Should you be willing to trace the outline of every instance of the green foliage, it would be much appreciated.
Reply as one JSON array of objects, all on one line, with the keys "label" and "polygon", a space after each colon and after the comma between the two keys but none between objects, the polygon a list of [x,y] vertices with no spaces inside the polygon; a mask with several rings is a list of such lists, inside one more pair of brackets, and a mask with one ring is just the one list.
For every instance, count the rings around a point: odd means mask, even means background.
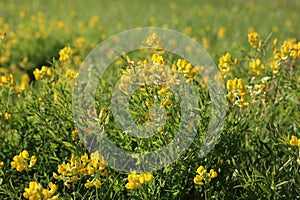
[{"label": "green foliage", "polygon": [[[54,183],[58,187],[53,196],[57,194],[63,199],[238,199],[297,199],[300,195],[300,177],[299,173],[300,157],[300,147],[290,141],[292,136],[300,137],[300,91],[299,56],[293,57],[293,50],[300,52],[299,40],[292,41],[287,38],[299,37],[296,24],[300,17],[294,8],[299,7],[299,1],[275,1],[271,4],[267,1],[232,2],[204,1],[163,2],[153,1],[143,5],[130,0],[126,4],[118,0],[113,3],[106,1],[97,2],[89,1],[75,3],[70,1],[54,1],[46,7],[42,1],[31,3],[0,0],[0,161],[0,199],[21,199],[30,182],[38,182],[45,188],[50,189],[49,182]],[[85,162],[83,156],[87,153],[88,159],[92,160],[91,155],[83,144],[83,139],[76,131],[72,109],[72,93],[76,72],[85,57],[96,44],[114,33],[136,26],[160,26],[172,28],[193,37],[203,45],[211,55],[216,64],[220,63],[219,58],[227,52],[239,61],[232,68],[232,75],[225,76],[224,83],[235,78],[241,78],[247,97],[244,101],[233,88],[226,88],[236,96],[230,100],[222,133],[215,148],[204,158],[200,158],[200,151],[210,119],[211,99],[205,84],[205,77],[194,77],[193,86],[198,95],[199,112],[201,118],[195,139],[187,151],[175,162],[163,169],[153,171],[153,180],[135,190],[125,189],[129,174],[106,166],[107,176],[102,169],[90,174],[78,173],[78,179],[68,184],[64,175],[61,179],[54,178],[53,172],[61,175],[59,166],[73,162],[72,155],[81,164]],[[181,119],[178,97],[171,92],[158,94],[162,87],[154,84],[149,84],[135,90],[131,97],[129,109],[132,118],[139,124],[144,124],[150,121],[148,114],[150,107],[145,100],[149,100],[154,105],[162,105],[169,116],[164,127],[158,129],[159,134],[149,139],[132,137],[120,130],[114,122],[111,110],[111,94],[117,81],[125,74],[126,70],[135,68],[124,57],[120,62],[116,61],[99,82],[96,97],[96,115],[98,125],[105,129],[115,145],[135,153],[146,153],[159,148],[170,142],[177,132]],[[205,185],[198,185],[193,182],[200,165],[216,171],[218,176]],[[11,164],[15,156],[19,154],[27,149],[29,156],[26,161],[28,166],[32,155],[37,158],[36,164],[20,171]],[[246,37],[248,33],[254,33],[253,27],[261,35],[256,42],[262,44],[256,48]],[[128,55],[135,62],[146,60],[153,62],[151,55],[142,57],[135,51]],[[64,46],[70,46],[73,50],[66,60],[61,60],[59,53]],[[163,59],[171,66],[177,62],[179,58],[162,53]],[[101,187],[86,187],[87,181],[101,180]],[[43,74],[40,79],[33,74],[36,67]],[[137,158],[135,165],[143,164],[143,158]],[[245,108],[238,107],[239,99],[245,104]],[[256,62],[259,73],[251,68]],[[260,69],[262,63],[266,69]],[[82,117],[82,123],[87,121]],[[90,124],[91,130],[95,124]],[[88,163],[84,168],[88,169]]]}]

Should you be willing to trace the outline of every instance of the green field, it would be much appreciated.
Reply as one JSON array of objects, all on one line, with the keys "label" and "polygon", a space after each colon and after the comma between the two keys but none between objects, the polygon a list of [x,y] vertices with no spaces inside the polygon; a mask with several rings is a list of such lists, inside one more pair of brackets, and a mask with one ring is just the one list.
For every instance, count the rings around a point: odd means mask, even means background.
[{"label": "green field", "polygon": [[[190,0],[158,1],[117,0],[87,1],[54,0],[48,2],[40,0],[32,1],[0,0],[0,199],[206,199],[300,199],[300,75],[299,71],[300,59],[300,0],[270,0],[194,1]],[[191,61],[163,49],[165,44],[179,44],[180,40],[165,37],[157,33],[148,36],[140,43],[150,48],[126,52],[112,62],[101,78],[97,77],[97,71],[85,71],[91,51],[102,42],[121,39],[113,36],[124,31],[144,27],[155,27],[171,29],[184,34],[201,45],[211,58],[219,72],[213,75],[204,73],[213,65],[194,65]],[[122,122],[130,117],[137,127],[154,127],[154,135],[150,138],[135,137],[119,127],[113,106],[123,107],[121,96],[128,100],[128,114]],[[132,153],[130,159],[120,156],[116,159],[105,142],[99,142],[99,138],[109,139],[114,146]],[[177,84],[192,88],[197,96],[179,96],[169,88]],[[218,121],[224,113],[224,122],[213,128],[220,131],[221,135],[210,138],[210,123]],[[178,145],[157,157],[150,157],[152,152],[174,142]],[[88,83],[96,82],[95,102],[85,101],[89,90]],[[175,155],[180,156],[163,168],[148,170],[147,166],[157,166]],[[96,150],[97,142],[102,143],[109,153]],[[130,94],[125,92],[136,80],[139,84]],[[114,91],[121,91],[119,98],[112,102]],[[202,146],[207,143],[208,154],[204,156]],[[222,97],[219,102],[214,99],[213,91]],[[192,112],[187,116],[183,113],[182,106]],[[180,152],[191,137],[191,143],[184,151]],[[160,112],[165,118],[165,123],[161,126]],[[124,163],[124,167],[115,167],[118,162]],[[100,52],[105,55],[108,60],[111,55],[106,52]],[[197,52],[193,49],[185,51],[191,54]],[[212,86],[210,81],[218,84]]]}]

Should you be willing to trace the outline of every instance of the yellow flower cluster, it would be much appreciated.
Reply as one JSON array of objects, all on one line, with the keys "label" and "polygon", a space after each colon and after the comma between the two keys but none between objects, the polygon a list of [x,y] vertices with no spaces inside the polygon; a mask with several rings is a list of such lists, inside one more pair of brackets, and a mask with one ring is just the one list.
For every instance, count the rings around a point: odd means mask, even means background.
[{"label": "yellow flower cluster", "polygon": [[264,64],[262,64],[260,59],[258,58],[255,60],[251,60],[249,63],[249,65],[251,69],[251,75],[260,75],[263,70],[265,70],[265,68],[266,68]]},{"label": "yellow flower cluster", "polygon": [[73,69],[68,69],[66,72],[66,76],[65,74],[66,78],[71,79],[76,79],[78,76],[78,72]]},{"label": "yellow flower cluster", "polygon": [[300,147],[300,139],[299,139],[295,136],[293,135],[290,140],[289,142],[291,146],[295,146]]},{"label": "yellow flower cluster", "polygon": [[59,60],[62,62],[69,60],[71,56],[73,53],[73,49],[70,47],[65,47],[59,51]]},{"label": "yellow flower cluster", "polygon": [[34,200],[39,200],[43,199],[52,200],[58,200],[59,194],[53,196],[57,189],[57,186],[51,182],[47,186],[51,189],[49,190],[45,189],[40,183],[36,182],[30,182],[29,184],[29,188],[25,188],[25,193],[24,191],[23,196],[25,199]]},{"label": "yellow flower cluster", "polygon": [[155,64],[165,65],[166,63],[161,55],[155,54],[153,54],[151,58],[152,62]]},{"label": "yellow flower cluster", "polygon": [[11,119],[11,116],[13,116],[9,113],[5,112],[4,115],[1,111],[0,113],[0,118],[3,114],[5,120],[7,120]]},{"label": "yellow flower cluster", "polygon": [[233,80],[228,80],[226,85],[229,92],[227,95],[228,98],[232,101],[234,101],[234,104],[240,107],[240,108],[244,108],[248,107],[249,103],[245,102],[247,98],[247,91],[243,84],[243,83],[242,79],[238,79],[236,78]]},{"label": "yellow flower cluster", "polygon": [[37,68],[35,69],[33,73],[36,80],[40,80],[46,78],[50,78],[54,76],[53,72],[52,71],[49,67],[45,66],[42,66],[41,70],[40,70]]},{"label": "yellow flower cluster", "polygon": [[[29,154],[27,150],[23,150],[19,155],[14,156],[13,161],[11,163],[12,168],[16,168],[17,171],[22,172],[24,170],[28,170],[34,166],[37,160],[38,159],[34,156],[33,156],[29,159]],[[29,164],[28,163],[29,160]]]},{"label": "yellow flower cluster", "polygon": [[4,75],[0,77],[0,87],[6,88],[7,87],[11,88],[9,89],[14,89],[15,85],[16,85],[15,76],[12,74],[6,74],[8,75]]},{"label": "yellow flower cluster", "polygon": [[218,65],[219,69],[221,72],[224,78],[226,78],[228,76],[232,76],[232,66],[236,66],[238,64],[238,60],[236,58],[234,59],[231,58],[231,55],[228,51],[227,53],[219,58],[219,63]]},{"label": "yellow flower cluster", "polygon": [[194,179],[194,183],[198,185],[203,185],[211,182],[212,179],[217,177],[218,176],[217,172],[212,169],[208,172],[207,171],[202,165],[197,168],[197,174]]},{"label": "yellow flower cluster", "polygon": [[138,174],[134,171],[128,175],[128,183],[126,183],[125,187],[128,189],[133,190],[138,188],[143,184],[149,182],[151,182],[153,179],[153,175],[149,172],[144,173],[140,174]]},{"label": "yellow flower cluster", "polygon": [[155,49],[162,49],[164,48],[163,45],[161,37],[156,33],[155,33],[151,34],[151,35],[147,37],[146,42],[147,46]]},{"label": "yellow flower cluster", "polygon": [[187,82],[190,83],[194,80],[193,79],[197,73],[198,71],[197,67],[193,67],[187,60],[183,59],[178,59],[176,63],[176,65],[172,65],[172,68],[173,72],[177,72],[176,71],[182,74],[183,74],[184,77],[187,78]]},{"label": "yellow flower cluster", "polygon": [[70,162],[71,163],[62,164],[58,165],[58,170],[57,170],[60,175],[54,172],[53,174],[53,178],[63,180],[65,185],[68,187],[72,186],[69,184],[78,180],[83,177],[88,176],[94,177],[92,181],[88,180],[85,185],[86,189],[92,186],[94,186],[98,188],[101,186],[100,175],[103,176],[107,176],[107,170],[105,170],[106,166],[106,162],[103,157],[103,156],[100,155],[98,151],[91,153],[90,160],[87,154],[82,155],[80,161],[76,160],[74,155],[72,155]]},{"label": "yellow flower cluster", "polygon": [[76,39],[75,42],[75,48],[81,49],[79,48],[85,48],[86,47],[85,38],[84,37],[80,37]]},{"label": "yellow flower cluster", "polygon": [[257,32],[254,31],[248,34],[248,41],[251,46],[255,49],[258,50],[262,47],[263,43],[263,42],[260,38]]},{"label": "yellow flower cluster", "polygon": [[[286,61],[289,60],[296,61],[294,60],[300,59],[300,42],[297,43],[296,39],[294,38],[290,39],[288,39],[284,41],[280,48],[280,50],[273,48],[274,59],[271,64],[271,69],[274,74],[277,74],[279,71],[281,64]],[[275,44],[279,42],[274,42]]]},{"label": "yellow flower cluster", "polygon": [[100,20],[99,16],[94,16],[92,17],[91,17],[89,21],[89,25],[91,28],[95,26],[98,21]]}]

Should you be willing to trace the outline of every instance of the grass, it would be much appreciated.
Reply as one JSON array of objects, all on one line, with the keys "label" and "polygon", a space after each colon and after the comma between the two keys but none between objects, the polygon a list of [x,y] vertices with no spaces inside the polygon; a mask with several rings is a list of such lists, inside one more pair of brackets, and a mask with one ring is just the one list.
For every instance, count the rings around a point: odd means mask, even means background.
[{"label": "grass", "polygon": [[[247,1],[233,0],[228,2],[216,1],[133,1],[61,1],[54,0],[47,4],[39,0],[30,3],[0,0],[0,181],[0,199],[230,199],[299,199],[299,183],[300,146],[298,142],[300,123],[299,119],[300,108],[299,69],[300,49],[299,42],[300,30],[297,26],[300,17],[297,9],[300,3],[296,0],[276,1]],[[201,156],[201,148],[207,134],[213,103],[206,77],[198,74],[208,66],[188,66],[178,56],[155,49],[131,52],[113,62],[97,85],[94,112],[91,106],[76,104],[75,97],[85,98],[86,93],[73,94],[81,86],[85,92],[87,85],[80,86],[78,71],[83,61],[97,44],[116,34],[129,29],[150,26],[169,28],[188,35],[202,45],[219,68],[222,77],[222,87],[227,88],[223,95],[228,107],[216,108],[226,113],[226,117],[221,134],[210,152],[205,156]],[[188,121],[197,123],[197,129],[187,123],[182,132],[186,140],[190,137],[187,133],[195,134],[190,146],[176,160],[166,167],[146,172],[143,167],[156,164],[173,155],[179,154],[178,148],[169,149],[168,153],[153,157],[148,153],[161,148],[175,140],[181,123],[186,120],[180,109],[180,98],[163,84],[147,84],[135,88],[132,94],[125,97],[129,99],[129,115],[138,126],[150,125],[155,114],[155,105],[160,105],[167,116],[164,127],[153,125],[156,134],[150,138],[133,137],[119,127],[113,114],[111,99],[114,88],[129,88],[128,78],[145,78],[155,76],[163,77],[167,70],[153,69],[156,73],[147,70],[153,65],[164,65],[165,61],[170,67],[174,64],[176,72],[186,77],[196,92],[197,109],[184,105],[198,114],[200,118]],[[94,152],[97,142],[87,146],[86,142],[104,137],[95,134],[95,127],[104,131],[113,144],[132,153],[120,160],[104,151]],[[145,76],[132,73],[138,70],[137,62],[144,61]],[[114,166],[118,161],[124,164],[124,169]],[[98,80],[92,73],[88,80]],[[74,116],[74,110],[81,111]],[[129,171],[137,167],[137,172]],[[197,70],[197,75],[191,73]]]}]

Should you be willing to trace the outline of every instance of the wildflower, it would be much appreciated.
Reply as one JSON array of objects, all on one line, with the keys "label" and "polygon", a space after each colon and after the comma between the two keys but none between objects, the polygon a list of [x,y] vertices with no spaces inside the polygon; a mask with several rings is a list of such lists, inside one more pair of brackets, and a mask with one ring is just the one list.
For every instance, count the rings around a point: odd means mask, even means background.
[{"label": "wildflower", "polygon": [[261,64],[261,60],[258,58],[255,60],[250,61],[249,65],[251,69],[251,75],[260,75],[261,73],[261,71],[265,69],[265,65],[263,64]]},{"label": "wildflower", "polygon": [[29,187],[24,189],[23,197],[26,199],[51,199],[57,199],[58,197],[58,195],[54,196],[53,195],[56,191],[57,190],[57,186],[51,182],[48,184],[48,188],[49,186],[50,190],[45,189],[40,183],[31,181],[33,182],[31,182],[29,183]]},{"label": "wildflower", "polygon": [[144,173],[140,174],[138,174],[134,171],[128,175],[128,183],[126,183],[125,187],[128,189],[133,190],[139,188],[142,184],[150,182],[153,180],[153,177],[151,173],[149,172]]},{"label": "wildflower", "polygon": [[7,120],[11,119],[11,114],[6,112],[4,114],[4,119]]},{"label": "wildflower", "polygon": [[153,33],[149,36],[148,36],[145,43],[150,47],[154,48],[155,49],[163,49],[163,46],[161,37],[156,33]]},{"label": "wildflower", "polygon": [[38,159],[34,156],[32,156],[30,160],[30,163],[28,167],[30,168],[34,166],[37,160]]},{"label": "wildflower", "polygon": [[273,45],[275,46],[278,45],[278,39],[276,37],[273,41]]},{"label": "wildflower", "polygon": [[218,31],[217,35],[218,39],[223,39],[225,37],[226,33],[226,28],[222,27],[218,30]]},{"label": "wildflower", "polygon": [[148,108],[151,108],[152,106],[152,105],[149,99],[148,100],[147,98],[145,103]]},{"label": "wildflower", "polygon": [[162,95],[166,94],[167,90],[167,88],[163,87],[158,91],[158,95]]},{"label": "wildflower", "polygon": [[71,56],[73,53],[73,49],[72,49],[69,47],[65,47],[59,51],[59,57],[60,55],[59,60],[62,62],[67,61]]},{"label": "wildflower", "polygon": [[212,169],[208,172],[207,171],[202,165],[197,168],[197,173],[195,177],[194,178],[194,183],[197,185],[203,185],[208,183],[211,182],[212,179],[217,177],[218,176],[217,172]]},{"label": "wildflower", "polygon": [[157,54],[153,54],[151,58],[153,63],[163,65],[167,64],[166,63],[163,59],[163,57]]},{"label": "wildflower", "polygon": [[12,168],[16,168],[17,171],[22,172],[24,170],[28,170],[34,166],[37,160],[35,156],[32,156],[30,159],[29,164],[28,166],[29,154],[27,150],[23,150],[19,155],[14,156],[13,161],[11,163]]},{"label": "wildflower", "polygon": [[49,67],[45,66],[41,66],[43,67],[40,69],[36,68],[33,73],[35,77],[36,80],[38,80],[46,78],[50,78],[54,76],[53,72],[52,71]]},{"label": "wildflower", "polygon": [[78,72],[76,72],[76,71],[72,69],[68,69],[66,72],[66,76],[65,74],[66,78],[70,79],[74,78],[74,79],[78,77]]},{"label": "wildflower", "polygon": [[231,58],[231,55],[228,51],[227,53],[219,58],[219,63],[218,65],[219,69],[221,72],[224,78],[228,76],[232,76],[232,66],[238,65],[237,64],[238,62],[236,58],[234,59]]},{"label": "wildflower", "polygon": [[95,185],[96,189],[101,187],[101,182],[99,178],[101,176],[106,176],[108,172],[103,170],[105,169],[107,164],[104,160],[103,156],[100,155],[98,151],[91,153],[90,157],[90,159],[87,153],[81,156],[80,161],[77,160],[73,154],[72,156],[69,163],[63,164],[58,165],[58,171],[57,169],[58,174],[54,172],[53,171],[53,176],[54,178],[59,180],[63,180],[65,185],[68,187],[71,187],[70,183],[77,181],[84,177],[95,177],[91,180],[87,180],[84,187],[89,188]]},{"label": "wildflower", "polygon": [[23,74],[21,78],[21,84],[19,89],[19,93],[23,92],[22,91],[26,90],[26,88],[27,88],[30,81],[29,75],[27,74]]},{"label": "wildflower", "polygon": [[8,88],[13,89],[16,84],[15,80],[15,76],[12,74],[6,74],[8,75],[0,76],[0,87],[7,88],[5,87],[10,87]]},{"label": "wildflower", "polygon": [[87,180],[87,181],[84,186],[87,188],[93,187],[92,186],[92,184],[90,180]]},{"label": "wildflower", "polygon": [[101,181],[98,179],[94,181],[94,185],[96,188],[100,188],[101,186]]},{"label": "wildflower", "polygon": [[0,169],[1,171],[4,166],[4,162],[2,162],[4,161],[0,162]]},{"label": "wildflower", "polygon": [[298,146],[298,138],[297,137],[293,135],[290,140],[289,142],[291,146]]},{"label": "wildflower", "polygon": [[97,16],[93,16],[89,21],[89,27],[91,27],[91,28],[95,26],[95,24],[101,19]]},{"label": "wildflower", "polygon": [[242,79],[238,79],[236,78],[233,80],[228,80],[226,86],[229,91],[229,92],[227,95],[227,96],[230,100],[234,102],[234,104],[240,107],[240,108],[244,108],[248,107],[248,103],[246,102],[245,102],[247,98],[247,91],[243,84],[243,83]]},{"label": "wildflower", "polygon": [[169,99],[167,97],[167,99],[163,101],[162,105],[165,107],[167,107],[169,103]]},{"label": "wildflower", "polygon": [[263,41],[259,39],[259,36],[257,32],[252,32],[248,34],[248,41],[251,46],[255,49],[257,50],[258,49],[262,46],[263,42]]}]

